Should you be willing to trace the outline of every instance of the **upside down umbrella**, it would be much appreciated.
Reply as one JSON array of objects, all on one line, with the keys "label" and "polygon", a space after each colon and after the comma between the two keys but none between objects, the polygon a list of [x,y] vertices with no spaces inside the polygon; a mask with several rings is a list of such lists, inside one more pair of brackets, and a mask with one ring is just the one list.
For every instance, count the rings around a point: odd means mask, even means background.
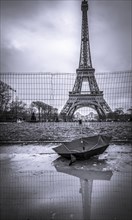
[{"label": "upside down umbrella", "polygon": [[84,159],[88,159],[93,156],[98,155],[104,152],[109,145],[110,141],[112,137],[111,136],[103,135],[96,135],[88,137],[84,137],[77,139],[73,140],[69,142],[65,142],[61,143],[58,147],[53,148],[54,151],[63,157],[70,159],[71,159],[70,164],[68,165],[70,165],[76,160]]}]

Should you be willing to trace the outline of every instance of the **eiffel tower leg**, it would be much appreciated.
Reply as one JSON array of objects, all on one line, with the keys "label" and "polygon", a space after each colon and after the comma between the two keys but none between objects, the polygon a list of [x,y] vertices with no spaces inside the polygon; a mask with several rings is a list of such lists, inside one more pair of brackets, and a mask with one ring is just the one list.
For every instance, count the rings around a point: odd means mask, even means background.
[{"label": "eiffel tower leg", "polygon": [[103,98],[101,102],[99,104],[98,102],[99,114],[100,119],[105,120],[106,120],[107,116],[107,113],[112,112],[112,111],[107,103],[104,98]]},{"label": "eiffel tower leg", "polygon": [[97,106],[95,106],[95,110],[97,111],[99,118],[100,119],[105,119],[106,117],[105,113],[101,107]]},{"label": "eiffel tower leg", "polygon": [[73,116],[75,109],[75,105],[74,107],[75,100],[73,103],[69,98],[68,100],[60,113],[60,118],[64,121],[71,121],[72,120],[72,116]]},{"label": "eiffel tower leg", "polygon": [[69,114],[70,117],[73,118],[73,115],[76,110],[76,106],[75,106],[71,108]]},{"label": "eiffel tower leg", "polygon": [[102,105],[101,105],[103,109],[104,109],[106,113],[112,112],[111,108],[109,106],[105,100],[102,101],[104,101]]},{"label": "eiffel tower leg", "polygon": [[71,106],[70,101],[69,103],[69,99],[64,106],[60,113],[60,116],[59,117],[64,121],[68,120],[67,119],[67,114]]}]

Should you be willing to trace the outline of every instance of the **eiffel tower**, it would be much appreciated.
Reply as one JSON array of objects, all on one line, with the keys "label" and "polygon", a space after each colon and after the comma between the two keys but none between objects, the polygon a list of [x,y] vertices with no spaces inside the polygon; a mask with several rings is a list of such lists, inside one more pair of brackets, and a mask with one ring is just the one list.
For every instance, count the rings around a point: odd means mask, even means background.
[{"label": "eiffel tower", "polygon": [[[87,12],[88,10],[88,1],[84,0],[82,2],[81,8],[82,12],[82,20],[81,41],[81,47],[80,54],[79,67],[76,71],[76,77],[72,92],[69,92],[69,98],[60,113],[60,117],[64,119],[63,120],[67,121],[72,119],[74,112],[78,109],[84,107],[88,107],[92,108],[97,112],[100,119],[104,119],[105,118],[107,113],[111,112],[111,110],[109,106],[103,97],[103,91],[100,91],[94,74],[95,70],[92,66],[91,54],[90,49],[89,33],[88,22]],[[82,91],[82,86],[84,82],[87,82],[87,88],[85,92]]]}]

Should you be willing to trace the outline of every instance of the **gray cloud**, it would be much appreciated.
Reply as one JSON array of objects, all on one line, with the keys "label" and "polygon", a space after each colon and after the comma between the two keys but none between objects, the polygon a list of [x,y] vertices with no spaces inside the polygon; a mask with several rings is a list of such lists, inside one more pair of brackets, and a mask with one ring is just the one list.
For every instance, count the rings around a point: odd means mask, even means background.
[{"label": "gray cloud", "polygon": [[[42,1],[35,1],[31,0],[23,1],[8,1],[2,1],[1,26],[1,45],[2,49],[1,56],[1,71],[41,71],[64,72],[74,72],[78,66],[80,48],[81,22],[81,12],[80,7],[81,1],[65,1],[67,0],[59,1],[54,0]],[[131,69],[131,31],[132,33],[131,24],[131,1],[107,0],[101,0],[99,1],[89,1],[89,22],[91,49],[93,65],[97,71],[110,71]]]}]

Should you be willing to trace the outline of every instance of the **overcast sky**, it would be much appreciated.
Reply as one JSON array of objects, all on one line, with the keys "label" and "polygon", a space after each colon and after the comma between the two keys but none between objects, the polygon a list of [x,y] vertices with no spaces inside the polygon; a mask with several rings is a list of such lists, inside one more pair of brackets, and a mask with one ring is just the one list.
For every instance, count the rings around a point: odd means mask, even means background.
[{"label": "overcast sky", "polygon": [[[1,51],[1,56],[0,60],[1,64],[1,72],[75,72],[78,67],[80,48],[81,26],[81,0],[44,0],[40,1],[36,0],[23,0],[11,1],[3,0],[1,3],[1,45],[0,43]],[[127,0],[89,0],[89,26],[91,50],[93,65],[97,72],[125,70],[129,70],[132,69],[131,63],[132,57],[132,47],[131,40],[132,36],[131,7],[131,1]]]}]

